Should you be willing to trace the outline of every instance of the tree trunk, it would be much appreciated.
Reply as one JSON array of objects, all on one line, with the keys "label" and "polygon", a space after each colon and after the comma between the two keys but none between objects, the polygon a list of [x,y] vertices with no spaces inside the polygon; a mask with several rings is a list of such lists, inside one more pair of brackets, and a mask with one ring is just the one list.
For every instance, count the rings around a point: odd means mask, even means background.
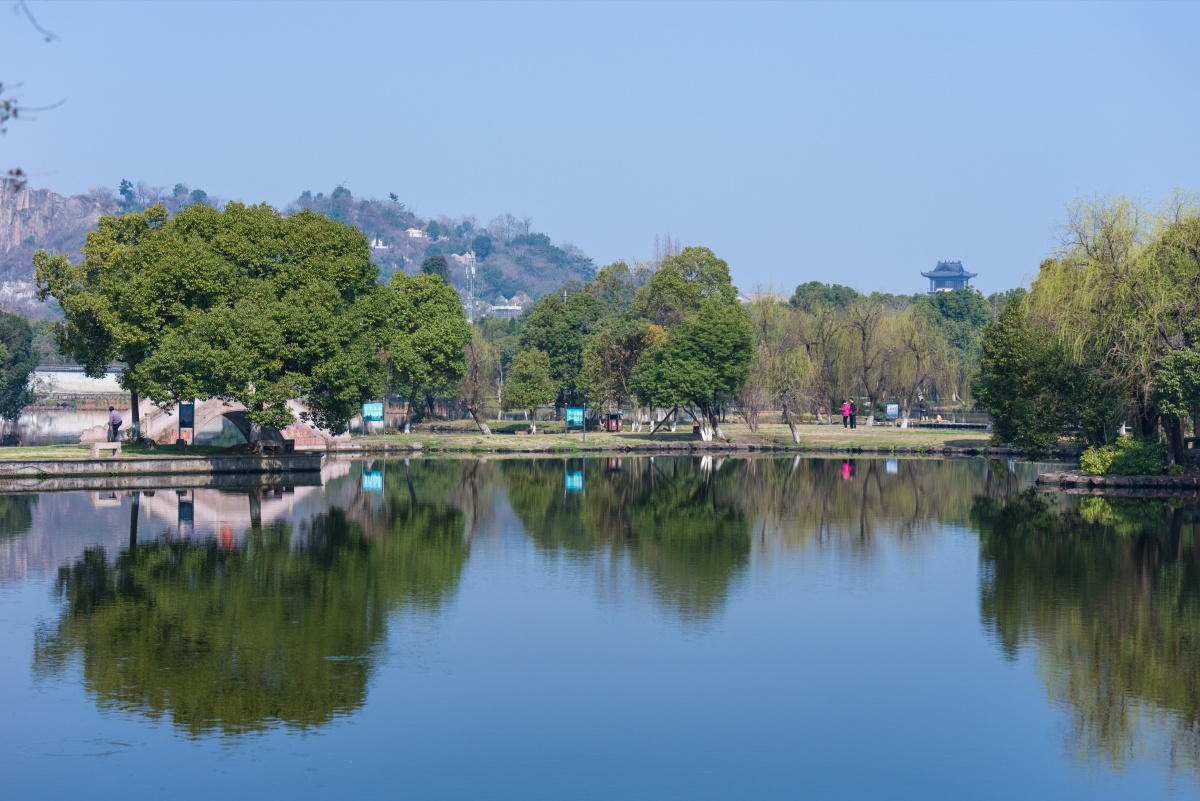
[{"label": "tree trunk", "polygon": [[131,390],[131,403],[132,407],[131,418],[131,439],[136,442],[140,437],[140,399],[137,391]]},{"label": "tree trunk", "polygon": [[1173,415],[1164,415],[1162,419],[1163,426],[1167,434],[1167,466],[1171,467],[1184,461],[1183,421],[1180,417]]},{"label": "tree trunk", "polygon": [[794,445],[800,443],[800,437],[794,416],[792,415],[790,410],[785,404],[783,408],[783,417],[786,424],[788,425]]},{"label": "tree trunk", "polygon": [[[651,430],[649,435],[651,438],[658,429],[666,422],[667,418],[674,414],[678,407],[675,407],[662,418],[656,422],[652,422]],[[653,412],[652,414],[652,420],[653,418]]]},{"label": "tree trunk", "polygon": [[698,417],[690,407],[685,407],[684,411],[691,418],[693,422],[699,429],[699,434],[702,441],[707,442],[713,440],[713,430],[710,421],[710,415],[702,408]]},{"label": "tree trunk", "polygon": [[467,409],[480,431],[485,436],[491,436],[490,429],[484,416],[480,414],[478,406],[467,406]]}]

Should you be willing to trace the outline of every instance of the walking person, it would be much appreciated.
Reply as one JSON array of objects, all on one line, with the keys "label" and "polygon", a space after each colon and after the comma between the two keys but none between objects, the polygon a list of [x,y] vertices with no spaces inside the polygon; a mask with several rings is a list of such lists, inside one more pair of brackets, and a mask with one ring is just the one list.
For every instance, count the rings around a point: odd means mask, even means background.
[{"label": "walking person", "polygon": [[113,406],[109,406],[108,431],[108,442],[118,442],[120,438],[119,430],[123,422],[121,415],[117,412]]},{"label": "walking person", "polygon": [[845,401],[842,406],[842,410],[843,428],[849,428],[850,415],[851,411],[851,405],[850,401]]},{"label": "walking person", "polygon": [[852,429],[856,429],[856,419],[859,411],[855,401],[850,401],[849,420],[849,427]]}]

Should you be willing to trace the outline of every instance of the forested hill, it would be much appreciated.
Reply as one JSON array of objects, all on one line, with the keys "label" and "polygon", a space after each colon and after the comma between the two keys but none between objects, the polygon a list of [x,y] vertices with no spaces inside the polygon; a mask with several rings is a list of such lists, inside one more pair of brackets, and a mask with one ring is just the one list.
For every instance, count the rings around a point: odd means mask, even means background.
[{"label": "forested hill", "polygon": [[[372,256],[385,280],[395,271],[418,272],[424,259],[438,254],[447,257],[451,281],[465,296],[467,271],[475,259],[475,296],[480,302],[501,305],[515,298],[524,303],[574,280],[587,281],[596,270],[590,258],[569,243],[553,244],[546,234],[533,231],[530,219],[503,215],[484,225],[474,218],[422,218],[410,210],[396,194],[385,200],[358,198],[342,186],[329,193],[305,191],[284,209],[285,213],[307,207],[362,229],[372,243]],[[74,261],[100,216],[141,210],[161,202],[173,211],[197,201],[220,207],[224,201],[201,190],[177,183],[171,190],[123,180],[116,190],[98,187],[85,194],[66,196],[44,189],[27,188],[15,193],[0,181],[0,308],[38,318],[50,312],[34,298],[32,255],[38,248],[69,255]]]},{"label": "forested hill", "polygon": [[305,191],[287,209],[311,208],[336,220],[360,227],[372,242],[372,255],[385,278],[398,270],[416,272],[425,258],[443,254],[449,262],[451,280],[460,290],[465,288],[465,280],[472,253],[475,261],[475,295],[479,300],[500,304],[524,293],[534,299],[572,280],[589,281],[596,269],[589,257],[569,243],[554,245],[548,235],[533,231],[530,218],[517,219],[510,214],[500,216],[483,226],[475,217],[422,219],[409,210],[394,193],[386,200],[357,198],[345,187],[337,187],[328,195]]}]

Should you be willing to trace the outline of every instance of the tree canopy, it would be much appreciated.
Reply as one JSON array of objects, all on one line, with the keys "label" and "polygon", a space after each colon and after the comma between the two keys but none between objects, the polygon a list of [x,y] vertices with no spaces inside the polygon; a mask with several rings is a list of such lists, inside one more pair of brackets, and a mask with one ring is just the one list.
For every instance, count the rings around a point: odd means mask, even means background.
[{"label": "tree canopy", "polygon": [[377,354],[389,308],[386,288],[379,285],[363,232],[307,210],[285,217],[269,207],[230,203],[221,210],[196,203],[169,217],[166,207],[101,219],[98,230],[89,235],[80,265],[39,250],[35,257],[40,298],[55,297],[63,307],[64,321],[55,328],[59,347],[84,366],[89,375],[101,376],[111,360],[124,363],[119,381],[135,398],[145,397],[164,407],[193,398],[222,398],[242,402],[252,423],[279,428],[293,422],[286,401],[297,398],[307,404],[313,424],[336,431],[343,430],[361,401],[381,395],[384,376]]}]

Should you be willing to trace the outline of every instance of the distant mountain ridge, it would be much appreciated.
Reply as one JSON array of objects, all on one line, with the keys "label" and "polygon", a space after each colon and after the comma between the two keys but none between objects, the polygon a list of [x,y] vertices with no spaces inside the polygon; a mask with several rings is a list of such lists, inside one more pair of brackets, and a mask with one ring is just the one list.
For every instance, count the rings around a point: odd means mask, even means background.
[{"label": "distant mountain ridge", "polygon": [[[569,243],[553,244],[548,235],[532,231],[530,218],[518,219],[508,214],[497,217],[484,227],[474,218],[421,218],[406,207],[394,193],[387,201],[355,197],[347,188],[338,187],[328,194],[306,191],[285,207],[285,213],[308,208],[361,229],[371,242],[372,257],[385,281],[394,271],[419,272],[423,259],[441,254],[448,260],[451,281],[466,298],[469,272],[474,268],[474,294],[482,311],[490,304],[502,305],[513,298],[536,298],[572,280],[588,281],[596,270],[591,258]],[[47,189],[26,188],[15,192],[0,182],[0,308],[32,317],[46,317],[54,313],[35,299],[32,254],[41,248],[77,259],[89,233],[102,215],[138,211],[160,202],[173,211],[197,201],[220,207],[224,201],[179,183],[171,190],[123,181],[117,192],[101,187],[79,195],[62,195]]]}]

